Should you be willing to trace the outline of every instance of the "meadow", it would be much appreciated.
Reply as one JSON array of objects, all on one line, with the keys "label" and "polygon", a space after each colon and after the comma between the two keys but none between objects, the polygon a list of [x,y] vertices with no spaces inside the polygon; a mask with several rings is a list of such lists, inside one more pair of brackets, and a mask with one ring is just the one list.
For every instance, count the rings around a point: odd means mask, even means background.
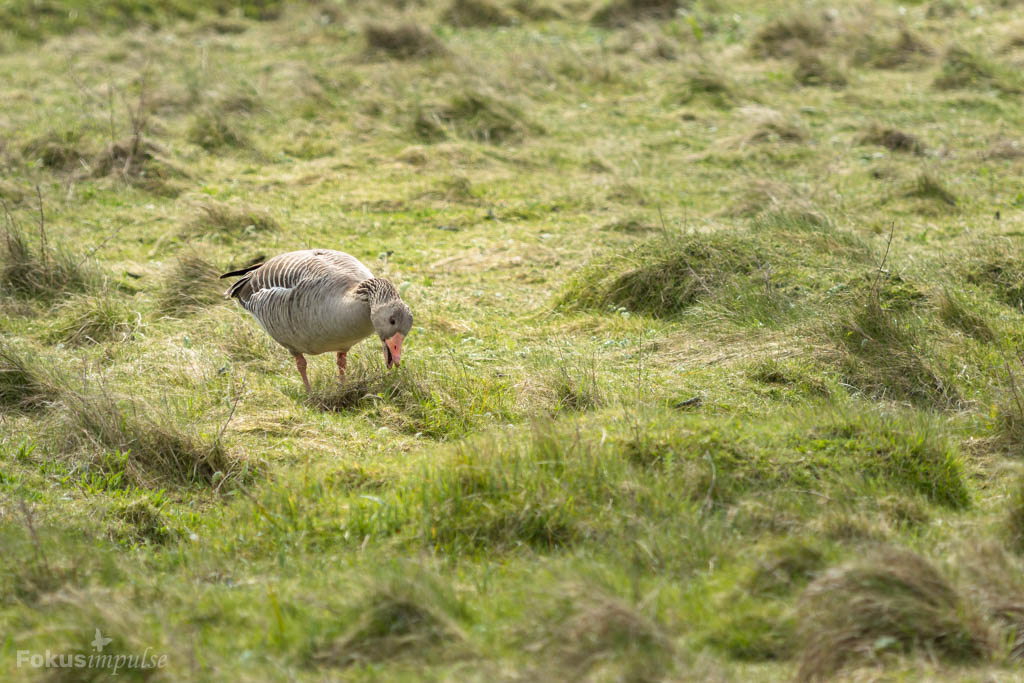
[{"label": "meadow", "polygon": [[[396,0],[382,2],[44,0],[0,3],[0,667],[4,680],[103,680],[108,671],[19,666],[18,652],[92,653],[95,630],[111,640],[106,652],[167,654],[166,668],[119,671],[130,680],[770,681],[781,680],[1024,680],[1024,6],[1017,0],[802,2],[730,0]],[[354,348],[343,384],[327,355],[309,358],[313,393],[306,395],[292,361],[225,292],[219,275],[286,251],[317,247],[346,250],[395,283],[416,317],[398,369],[390,372],[374,339]]]}]

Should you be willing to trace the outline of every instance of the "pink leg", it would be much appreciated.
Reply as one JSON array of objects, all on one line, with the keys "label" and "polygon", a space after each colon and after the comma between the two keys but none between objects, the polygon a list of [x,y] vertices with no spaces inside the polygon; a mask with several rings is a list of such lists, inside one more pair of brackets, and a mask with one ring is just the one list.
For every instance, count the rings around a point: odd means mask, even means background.
[{"label": "pink leg", "polygon": [[339,379],[344,380],[346,370],[347,362],[347,351],[337,351],[337,363],[339,374]]},{"label": "pink leg", "polygon": [[307,364],[306,360],[303,355],[299,354],[295,356],[296,365],[306,387],[307,393],[311,393],[311,386],[306,372]]}]

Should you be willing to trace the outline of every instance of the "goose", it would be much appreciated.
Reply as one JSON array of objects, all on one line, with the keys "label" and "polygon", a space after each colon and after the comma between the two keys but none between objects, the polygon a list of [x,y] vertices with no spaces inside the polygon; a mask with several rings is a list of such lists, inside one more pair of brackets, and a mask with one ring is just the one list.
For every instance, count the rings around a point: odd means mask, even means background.
[{"label": "goose", "polygon": [[253,316],[268,334],[294,356],[297,368],[308,393],[312,391],[307,375],[305,354],[314,355],[336,351],[339,379],[344,380],[348,351],[358,342],[376,332],[382,342],[386,367],[399,366],[403,339],[409,334],[413,321],[412,313],[390,281],[375,277],[363,263],[347,253],[324,249],[289,252],[275,256],[265,262],[226,273],[221,278],[242,276],[225,292],[225,297],[238,299],[241,306]]}]

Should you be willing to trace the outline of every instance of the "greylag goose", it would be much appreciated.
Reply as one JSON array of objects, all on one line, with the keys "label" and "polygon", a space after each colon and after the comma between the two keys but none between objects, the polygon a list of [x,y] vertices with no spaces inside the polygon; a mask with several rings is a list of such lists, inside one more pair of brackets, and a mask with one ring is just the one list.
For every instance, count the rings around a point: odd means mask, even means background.
[{"label": "greylag goose", "polygon": [[251,314],[272,338],[292,353],[307,391],[311,391],[304,355],[336,351],[339,376],[344,379],[348,351],[356,343],[376,332],[382,342],[387,367],[397,366],[400,362],[402,341],[411,329],[413,318],[410,309],[401,299],[395,286],[388,280],[374,277],[367,267],[351,255],[338,251],[317,249],[290,252],[276,256],[263,263],[224,274],[221,278],[241,276],[225,293],[226,297],[238,299],[243,308]]}]

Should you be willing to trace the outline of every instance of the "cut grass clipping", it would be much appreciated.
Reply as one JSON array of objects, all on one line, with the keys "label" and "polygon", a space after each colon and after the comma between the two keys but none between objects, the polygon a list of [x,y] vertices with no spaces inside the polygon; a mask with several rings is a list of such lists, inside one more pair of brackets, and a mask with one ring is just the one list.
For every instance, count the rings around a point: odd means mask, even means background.
[{"label": "cut grass clipping", "polygon": [[800,606],[803,647],[798,678],[805,681],[829,680],[845,663],[857,660],[871,661],[884,654],[919,652],[953,662],[969,662],[985,658],[993,647],[985,624],[946,577],[924,558],[905,550],[890,549],[827,573],[808,587]]}]

